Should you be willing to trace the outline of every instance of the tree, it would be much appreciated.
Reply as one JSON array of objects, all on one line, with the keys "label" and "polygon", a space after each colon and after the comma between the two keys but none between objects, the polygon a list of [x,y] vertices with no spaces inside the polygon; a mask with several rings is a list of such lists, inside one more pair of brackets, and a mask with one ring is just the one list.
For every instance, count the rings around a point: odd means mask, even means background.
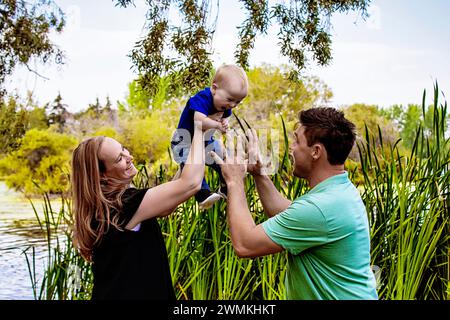
[{"label": "tree", "polygon": [[25,133],[27,129],[28,123],[28,116],[27,112],[18,102],[16,98],[11,97],[6,101],[0,100],[0,154],[5,154],[15,149],[17,149],[20,143],[20,138],[22,138]]},{"label": "tree", "polygon": [[[181,83],[183,87],[190,91],[196,90],[208,83],[212,70],[211,45],[219,12],[219,6],[227,2],[218,0],[160,0],[156,1],[146,0],[149,8],[147,14],[147,36],[137,42],[131,54],[132,61],[141,76],[140,80],[147,91],[154,95],[160,76],[170,76],[172,84]],[[273,23],[279,27],[278,37],[281,52],[295,67],[290,74],[290,78],[297,79],[300,70],[304,68],[310,59],[322,65],[328,64],[331,60],[330,16],[336,12],[359,11],[363,17],[367,17],[367,10],[370,0],[297,0],[284,2],[264,0],[240,0],[246,15],[245,19],[238,28],[239,42],[235,51],[236,63],[248,70],[250,52],[258,35],[264,35]],[[181,26],[170,20],[170,13],[176,10],[182,19]],[[133,4],[134,0],[116,0],[116,5],[126,7]],[[175,56],[170,56],[171,49]]]},{"label": "tree", "polygon": [[48,128],[49,124],[48,123],[48,118],[45,109],[45,107],[34,106],[28,111],[29,115],[29,120],[28,129],[40,129],[44,130]]},{"label": "tree", "polygon": [[247,121],[256,125],[267,125],[278,128],[279,124],[270,123],[269,115],[282,116],[285,122],[298,122],[298,112],[304,109],[326,105],[330,100],[332,96],[331,90],[322,82],[318,78],[312,77],[302,77],[299,81],[293,82],[289,81],[286,76],[292,68],[267,65],[250,69],[247,73],[250,84],[247,97],[243,101],[241,105],[233,111]]},{"label": "tree", "polygon": [[169,125],[167,118],[168,115],[159,110],[147,115],[134,118],[131,117],[120,120],[122,132],[118,138],[127,148],[133,156],[135,164],[143,164],[147,163],[151,164],[163,158],[167,159],[170,142],[176,124]]},{"label": "tree", "polygon": [[89,104],[88,109],[87,107],[86,113],[90,114],[91,117],[95,119],[100,119],[100,118],[102,114],[103,108],[99,101],[99,99],[97,96],[95,103],[91,104]]},{"label": "tree", "polygon": [[37,103],[35,102],[31,93],[28,93],[27,99],[23,102],[17,97],[10,96],[2,100],[0,98],[0,155],[4,155],[17,149],[20,145],[20,140],[28,130],[35,128],[38,129],[44,129],[48,128],[48,120],[45,111],[45,107],[39,107]]},{"label": "tree", "polygon": [[23,0],[0,0],[0,98],[3,98],[5,91],[2,86],[7,76],[11,74],[17,65],[25,65],[30,71],[39,75],[37,72],[29,67],[29,62],[35,58],[41,58],[44,63],[50,62],[50,58],[54,58],[56,63],[62,63],[63,53],[49,40],[49,35],[51,31],[61,32],[64,26],[64,22],[63,13],[53,1],[49,0],[39,0],[31,2]]},{"label": "tree", "polygon": [[116,116],[117,110],[113,109],[109,96],[107,95],[106,100],[103,106],[98,97],[96,98],[95,103],[90,103],[86,109],[78,112],[73,115],[76,120],[83,121],[88,119],[93,120],[97,120],[101,122],[112,122],[116,121]]},{"label": "tree", "polygon": [[[434,124],[432,119],[435,119],[434,113],[438,111],[433,105],[429,105],[424,111],[423,106],[415,104],[408,104],[407,106],[399,105],[394,105],[382,111],[384,116],[389,119],[392,119],[397,126],[399,132],[402,139],[402,143],[407,149],[412,149],[418,131],[419,129],[424,130],[425,136],[429,138],[429,141],[433,141]],[[439,125],[444,132],[447,132],[449,125],[450,119],[439,124]]]},{"label": "tree", "polygon": [[150,102],[151,98],[147,91],[141,89],[141,87],[138,81],[134,80],[128,84],[129,93],[126,97],[126,101],[124,103],[120,102],[118,104],[118,110],[122,113],[130,113],[136,116],[138,116],[144,113],[148,113],[150,106]]},{"label": "tree", "polygon": [[[50,129],[42,130],[32,129],[27,131],[21,140],[20,147],[0,160],[0,174],[5,177],[5,181],[8,187],[25,192],[27,194],[38,194],[42,192],[57,193],[61,193],[67,190],[69,182],[68,176],[69,170],[69,163],[72,152],[76,146],[77,140],[70,136],[54,132]],[[39,189],[35,184],[39,185]]]},{"label": "tree", "polygon": [[72,116],[68,110],[67,109],[67,104],[62,103],[62,98],[59,92],[57,96],[55,99],[52,104],[47,107],[49,113],[48,117],[50,126],[51,125],[55,125],[57,128],[58,132],[62,133],[64,131],[66,124],[67,120]]},{"label": "tree", "polygon": [[[365,139],[366,127],[367,130],[375,140],[374,142],[377,147],[381,147],[381,143],[383,144],[383,148],[388,148],[396,143],[399,138],[399,133],[396,126],[392,120],[385,117],[383,112],[375,105],[369,105],[358,103],[346,107],[343,110],[347,118],[355,124],[357,133],[357,140],[361,141]],[[350,155],[350,159],[357,159],[358,152],[357,152],[356,144]],[[379,135],[379,134],[381,131],[382,142]],[[403,149],[401,149],[402,153]]]}]

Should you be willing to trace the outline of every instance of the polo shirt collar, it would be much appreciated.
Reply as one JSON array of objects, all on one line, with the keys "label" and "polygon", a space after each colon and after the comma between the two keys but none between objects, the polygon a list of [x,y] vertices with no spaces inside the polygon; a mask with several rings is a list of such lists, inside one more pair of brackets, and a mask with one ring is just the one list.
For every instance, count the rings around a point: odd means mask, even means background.
[{"label": "polo shirt collar", "polygon": [[345,171],[343,173],[335,175],[326,179],[318,184],[307,193],[312,193],[319,192],[324,189],[332,185],[342,184],[347,183],[349,182],[348,173],[349,172]]}]

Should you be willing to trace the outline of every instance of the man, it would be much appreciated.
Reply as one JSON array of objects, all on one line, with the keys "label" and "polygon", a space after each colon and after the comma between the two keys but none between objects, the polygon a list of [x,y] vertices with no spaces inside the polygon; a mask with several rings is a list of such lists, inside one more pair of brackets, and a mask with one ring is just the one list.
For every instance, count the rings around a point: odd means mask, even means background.
[{"label": "man", "polygon": [[[374,276],[370,267],[370,242],[368,222],[365,207],[358,191],[349,179],[343,165],[355,142],[355,126],[344,117],[343,113],[333,108],[313,108],[299,113],[299,125],[294,133],[294,139],[289,148],[293,158],[294,176],[306,179],[311,189],[305,194],[291,202],[280,194],[268,176],[263,174],[264,167],[260,160],[255,131],[249,132],[249,159],[256,159],[255,164],[245,164],[243,157],[227,156],[224,161],[215,154],[211,154],[221,167],[228,189],[227,215],[233,247],[239,257],[256,257],[288,250],[288,267],[285,281],[286,299],[377,299]],[[256,226],[248,208],[244,188],[244,178],[247,171],[253,175],[262,204],[269,219]],[[238,138],[238,145],[243,139]]]}]

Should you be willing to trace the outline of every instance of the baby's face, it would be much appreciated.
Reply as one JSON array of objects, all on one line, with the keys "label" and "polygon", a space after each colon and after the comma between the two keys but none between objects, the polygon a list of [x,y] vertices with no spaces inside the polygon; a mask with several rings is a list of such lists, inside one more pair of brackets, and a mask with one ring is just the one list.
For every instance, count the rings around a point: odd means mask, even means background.
[{"label": "baby's face", "polygon": [[223,81],[220,85],[214,84],[212,90],[214,107],[220,112],[230,109],[235,108],[247,95],[247,90],[246,86],[243,86],[241,79],[233,79],[234,77],[230,78]]}]

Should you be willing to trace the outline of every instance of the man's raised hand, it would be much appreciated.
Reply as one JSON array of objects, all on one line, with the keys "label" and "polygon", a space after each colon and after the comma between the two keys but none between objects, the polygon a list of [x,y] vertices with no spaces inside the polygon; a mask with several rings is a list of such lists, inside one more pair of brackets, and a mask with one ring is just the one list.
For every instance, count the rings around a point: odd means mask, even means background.
[{"label": "man's raised hand", "polygon": [[247,129],[248,145],[248,155],[247,172],[253,175],[266,175],[271,172],[270,168],[271,164],[270,162],[263,162],[261,154],[259,148],[259,142],[257,134],[255,129]]},{"label": "man's raised hand", "polygon": [[246,174],[247,168],[247,161],[246,157],[244,143],[242,134],[237,136],[237,143],[235,146],[233,136],[230,132],[226,134],[227,142],[227,148],[222,148],[223,152],[223,159],[218,156],[215,152],[211,151],[210,155],[218,165],[220,165],[223,177],[228,184],[232,182],[241,181],[243,180]]}]

